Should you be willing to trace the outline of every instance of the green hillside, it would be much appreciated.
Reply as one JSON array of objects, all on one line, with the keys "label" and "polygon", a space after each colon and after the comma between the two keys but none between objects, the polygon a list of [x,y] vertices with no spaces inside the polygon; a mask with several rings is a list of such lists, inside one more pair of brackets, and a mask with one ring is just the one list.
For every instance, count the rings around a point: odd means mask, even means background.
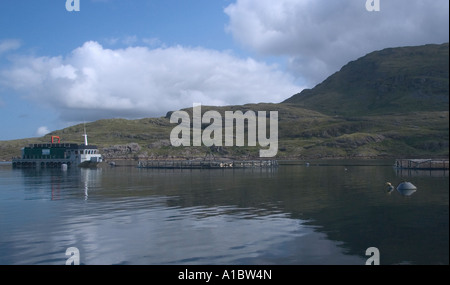
[{"label": "green hillside", "polygon": [[[279,141],[277,159],[343,158],[449,157],[449,61],[448,44],[415,47],[393,48],[371,53],[346,65],[339,71],[312,89],[303,91],[280,104],[252,104],[222,107],[202,106],[202,111],[218,110],[224,118],[224,111],[279,111]],[[165,117],[133,120],[119,119],[100,120],[86,124],[90,144],[98,145],[105,159],[136,159],[209,158],[258,158],[260,146],[252,147],[173,147],[170,143],[170,132],[178,124],[171,124],[169,120],[171,112]],[[81,124],[53,132],[43,137],[9,141],[0,141],[0,160],[8,160],[20,154],[20,148],[30,143],[49,142],[52,135],[60,136],[63,142],[83,143],[84,125]],[[186,109],[191,115],[193,110]]]},{"label": "green hillside", "polygon": [[[336,158],[413,157],[448,157],[449,149],[449,111],[429,112],[417,112],[410,114],[396,114],[381,116],[347,117],[339,116],[330,116],[306,109],[280,104],[259,104],[241,106],[213,108],[222,112],[226,110],[263,110],[279,112],[279,149],[276,159]],[[135,159],[160,158],[158,159],[219,157],[236,158],[257,158],[260,147],[222,147],[218,148],[196,147],[171,147],[170,142],[170,132],[177,124],[170,124],[169,119],[164,117],[135,120],[116,119],[102,120],[86,124],[90,144],[98,145],[106,159],[115,159],[120,158]],[[21,147],[29,143],[49,142],[51,134],[61,136],[63,142],[83,142],[83,125],[76,125],[39,138],[0,142],[0,159],[8,160],[13,156],[19,155]]]},{"label": "green hillside", "polygon": [[390,48],[374,52],[347,64],[340,70],[312,89],[304,90],[283,102],[322,112],[331,115],[337,115],[355,116],[371,114],[376,115],[403,113],[418,111],[445,111],[449,109],[449,44],[429,45],[413,47]]}]

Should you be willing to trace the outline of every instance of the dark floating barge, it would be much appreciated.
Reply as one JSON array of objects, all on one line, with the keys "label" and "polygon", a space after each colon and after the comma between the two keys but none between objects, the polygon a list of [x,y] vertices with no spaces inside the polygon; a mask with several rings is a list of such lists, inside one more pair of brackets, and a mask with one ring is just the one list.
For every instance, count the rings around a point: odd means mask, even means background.
[{"label": "dark floating barge", "polygon": [[242,160],[238,161],[232,160],[221,160],[223,161],[215,160],[150,160],[146,161],[138,161],[138,168],[168,169],[212,169],[247,168],[273,168],[278,167],[278,162],[275,160]]},{"label": "dark floating barge", "polygon": [[[86,133],[84,134],[85,140],[85,144],[65,143],[61,143],[59,136],[52,136],[51,143],[30,144],[30,145],[21,149],[21,157],[16,157],[12,159],[12,164],[13,168],[63,168],[63,169],[74,166],[83,167],[95,167],[102,162],[102,156],[99,152],[97,146],[92,145],[88,145]],[[57,144],[55,141],[56,138]]]}]

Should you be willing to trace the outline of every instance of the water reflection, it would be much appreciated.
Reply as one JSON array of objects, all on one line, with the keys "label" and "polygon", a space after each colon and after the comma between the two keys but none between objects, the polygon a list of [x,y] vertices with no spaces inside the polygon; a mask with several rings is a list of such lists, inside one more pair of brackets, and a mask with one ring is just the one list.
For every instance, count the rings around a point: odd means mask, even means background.
[{"label": "water reflection", "polygon": [[81,172],[80,173],[81,182],[84,187],[84,196],[85,200],[87,200],[89,195],[89,188],[97,188],[101,187],[102,175],[102,168],[80,168],[82,169],[77,169]]},{"label": "water reflection", "polygon": [[[341,258],[340,262],[348,264],[363,264],[362,258],[352,256],[343,257],[338,243],[328,240],[324,234],[316,232],[315,228],[304,224],[302,220],[290,219],[285,213],[261,215],[259,209],[241,209],[229,206],[212,208],[206,207],[167,208],[159,198],[153,201],[147,200],[147,205],[153,205],[145,209],[127,209],[126,214],[116,210],[108,213],[104,212],[98,218],[105,222],[96,223],[86,220],[81,222],[78,218],[69,224],[81,225],[74,228],[61,230],[77,232],[71,239],[71,244],[77,245],[84,254],[84,263],[89,264],[309,264],[317,262],[317,264],[331,264]],[[253,210],[257,214],[250,214]]]},{"label": "water reflection", "polygon": [[276,171],[256,170],[153,170],[124,167],[41,172],[15,171],[1,172],[0,189],[0,264],[65,264],[65,249],[72,246],[79,247],[83,264],[365,264],[365,249],[374,246],[380,249],[383,264],[413,263],[420,264],[448,263],[448,178],[420,177],[412,179],[420,190],[406,199],[400,195],[386,195],[386,190],[380,191],[380,181],[391,181],[394,186],[402,182],[390,166],[328,165],[303,165],[281,166]]},{"label": "water reflection", "polygon": [[396,175],[399,177],[419,177],[423,176],[436,177],[449,177],[449,170],[423,170],[409,169],[395,168]]},{"label": "water reflection", "polygon": [[401,195],[406,196],[410,196],[416,192],[418,190],[414,189],[397,189],[397,190]]},{"label": "water reflection", "polygon": [[47,169],[13,169],[15,173],[23,178],[21,182],[24,184],[24,188],[27,193],[27,199],[45,199],[49,196],[51,200],[58,200],[72,197],[73,195],[78,196],[78,193],[74,193],[73,188],[77,188],[83,191],[83,197],[87,200],[90,187],[91,188],[100,188],[102,179],[102,168],[72,168],[67,170],[57,169]]}]

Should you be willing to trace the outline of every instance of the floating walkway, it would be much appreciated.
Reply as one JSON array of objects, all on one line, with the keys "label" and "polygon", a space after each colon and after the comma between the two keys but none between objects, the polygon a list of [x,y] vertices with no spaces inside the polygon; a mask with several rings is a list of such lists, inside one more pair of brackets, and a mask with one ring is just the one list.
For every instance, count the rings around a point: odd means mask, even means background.
[{"label": "floating walkway", "polygon": [[138,161],[138,168],[170,169],[214,169],[247,168],[271,168],[278,167],[278,162],[275,160],[250,160],[234,161],[229,160],[223,161],[212,160],[208,161],[204,160],[148,160],[144,161]]},{"label": "floating walkway", "polygon": [[72,162],[68,159],[16,159],[18,160],[13,160],[12,164],[13,168],[61,168],[64,164],[70,167]]},{"label": "floating walkway", "polygon": [[395,167],[401,169],[427,170],[448,170],[449,168],[449,160],[429,159],[397,159],[395,162]]}]

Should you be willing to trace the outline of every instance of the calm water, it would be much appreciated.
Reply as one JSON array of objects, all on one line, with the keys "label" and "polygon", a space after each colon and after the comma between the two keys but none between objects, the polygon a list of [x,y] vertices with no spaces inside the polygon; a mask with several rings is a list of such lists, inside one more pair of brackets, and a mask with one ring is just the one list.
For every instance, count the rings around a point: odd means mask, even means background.
[{"label": "calm water", "polygon": [[[368,257],[364,253],[369,246],[380,249],[380,264],[449,264],[449,183],[448,172],[398,173],[387,162],[366,166],[353,162],[340,161],[331,163],[282,166],[275,170],[266,169],[186,170],[152,170],[127,167],[61,170],[19,170],[0,164],[0,264],[65,264],[68,257],[64,254],[68,247],[78,247],[82,264],[329,264],[364,264]],[[396,185],[404,180],[412,181],[419,189],[410,196],[403,196],[397,190],[387,194],[384,184],[389,181]]]}]

